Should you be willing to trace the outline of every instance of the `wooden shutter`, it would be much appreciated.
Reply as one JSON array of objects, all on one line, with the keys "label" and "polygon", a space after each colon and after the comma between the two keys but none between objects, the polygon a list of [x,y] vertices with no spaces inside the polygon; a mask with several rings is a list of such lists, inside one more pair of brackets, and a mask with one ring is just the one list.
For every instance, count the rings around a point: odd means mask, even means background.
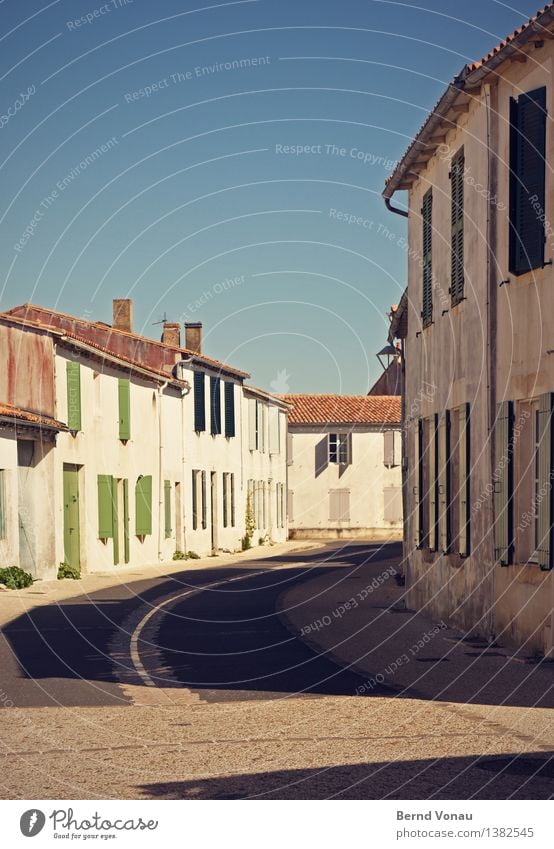
[{"label": "wooden shutter", "polygon": [[198,510],[198,471],[193,469],[192,474],[192,516],[193,528],[195,531],[198,527],[198,521],[199,517]]},{"label": "wooden shutter", "polygon": [[460,556],[468,556],[470,552],[470,472],[471,466],[470,443],[470,411],[469,404],[465,404],[458,408],[458,451],[459,485],[458,507],[459,511],[459,532],[458,545]]},{"label": "wooden shutter", "polygon": [[345,489],[336,489],[329,492],[329,513],[331,522],[348,522],[350,519],[350,491]]},{"label": "wooden shutter", "polygon": [[412,512],[413,520],[413,541],[416,548],[420,548],[422,544],[423,528],[423,517],[422,513],[423,503],[423,483],[422,476],[423,470],[422,445],[423,423],[420,418],[415,422],[414,435],[414,472],[415,484],[412,489],[413,497],[413,508]]},{"label": "wooden shutter", "polygon": [[152,533],[152,476],[148,475],[139,477],[135,487],[135,532],[137,536],[144,536]]},{"label": "wooden shutter", "polygon": [[206,430],[205,394],[205,374],[202,372],[194,372],[194,428],[196,432],[202,432]]},{"label": "wooden shutter", "polygon": [[165,537],[166,539],[171,537],[172,530],[171,523],[171,484],[169,480],[164,480],[164,508],[165,530]]},{"label": "wooden shutter", "polygon": [[267,412],[267,405],[259,400],[258,405],[258,445],[261,452],[265,453],[266,449]]},{"label": "wooden shutter", "polygon": [[257,401],[249,397],[248,402],[249,439],[249,450],[256,450],[258,447],[258,414]]},{"label": "wooden shutter", "polygon": [[234,437],[236,433],[235,424],[235,399],[234,384],[231,382],[225,382],[224,387],[225,421],[225,437]]},{"label": "wooden shutter", "polygon": [[236,522],[235,521],[235,474],[231,472],[230,477],[230,522],[232,527],[235,527]]},{"label": "wooden shutter", "polygon": [[207,479],[206,472],[202,470],[201,475],[201,497],[202,519],[202,528],[205,529],[207,528]]},{"label": "wooden shutter", "polygon": [[446,553],[450,548],[450,500],[451,496],[450,475],[450,411],[446,410],[439,420],[438,471],[439,528],[439,545],[441,550]]},{"label": "wooden shutter", "polygon": [[114,528],[113,514],[114,482],[112,475],[97,475],[98,504],[98,537],[101,539],[113,538]]},{"label": "wooden shutter", "polygon": [[287,466],[293,465],[293,436],[291,432],[287,428],[287,436],[286,434],[287,442]]},{"label": "wooden shutter", "polygon": [[75,433],[81,430],[81,396],[80,373],[80,363],[67,360],[66,365],[67,389],[67,424],[70,431]]},{"label": "wooden shutter", "polygon": [[516,100],[510,100],[510,222],[509,245],[509,270],[517,276],[534,268],[543,267],[544,261],[545,226],[545,155],[546,133],[546,88],[542,87],[522,95]]},{"label": "wooden shutter", "polygon": [[131,435],[130,424],[130,380],[125,378],[120,378],[118,382],[119,424],[119,439],[124,440],[129,440]]},{"label": "wooden shutter", "polygon": [[394,431],[385,431],[383,435],[384,451],[384,465],[388,468],[392,468],[394,465],[395,454],[394,449]]},{"label": "wooden shutter", "polygon": [[464,170],[465,164],[463,146],[453,158],[450,175],[451,185],[451,285],[450,290],[452,307],[464,300]]},{"label": "wooden shutter", "polygon": [[280,451],[280,422],[281,414],[277,407],[269,407],[269,454],[278,454]]},{"label": "wooden shutter", "polygon": [[432,273],[432,189],[428,189],[423,198],[422,215],[422,259],[423,265],[422,272],[423,276],[422,297],[422,315],[423,327],[426,327],[433,322]]},{"label": "wooden shutter", "polygon": [[505,401],[497,404],[494,439],[495,443],[494,458],[494,532],[495,560],[503,565],[508,565],[512,562],[513,550],[513,471],[512,467],[513,453],[513,405],[511,401]]},{"label": "wooden shutter", "polygon": [[212,376],[210,379],[211,423],[211,434],[214,435],[221,434],[221,382],[219,377]]},{"label": "wooden shutter", "polygon": [[435,414],[429,418],[428,423],[429,440],[428,445],[428,467],[429,471],[428,480],[428,508],[429,514],[428,519],[429,533],[428,538],[430,551],[436,551],[438,546],[437,531],[438,502],[437,499],[438,492],[437,469],[437,415]]},{"label": "wooden shutter", "polygon": [[290,524],[293,520],[294,511],[293,513],[294,500],[294,492],[290,488],[287,492],[287,516]]},{"label": "wooden shutter", "polygon": [[554,548],[553,543],[553,519],[552,478],[553,474],[552,427],[552,416],[554,393],[549,392],[540,396],[537,417],[538,481],[537,508],[537,552],[539,565],[542,570],[550,570],[553,565]]}]

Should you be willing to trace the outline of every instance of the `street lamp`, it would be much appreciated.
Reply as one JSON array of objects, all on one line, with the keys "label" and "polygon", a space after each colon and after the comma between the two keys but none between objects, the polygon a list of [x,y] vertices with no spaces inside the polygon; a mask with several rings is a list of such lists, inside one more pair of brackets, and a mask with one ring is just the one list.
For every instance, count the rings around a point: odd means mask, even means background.
[{"label": "street lamp", "polygon": [[384,371],[387,371],[392,362],[398,355],[398,351],[392,344],[388,344],[379,351],[376,355]]}]

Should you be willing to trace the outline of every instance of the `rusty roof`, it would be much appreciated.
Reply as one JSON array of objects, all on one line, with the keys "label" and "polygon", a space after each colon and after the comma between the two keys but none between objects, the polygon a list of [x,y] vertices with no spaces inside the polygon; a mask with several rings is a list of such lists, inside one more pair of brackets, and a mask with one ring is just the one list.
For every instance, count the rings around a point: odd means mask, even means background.
[{"label": "rusty roof", "polygon": [[5,425],[7,419],[12,424],[22,423],[38,427],[44,427],[60,431],[65,431],[68,429],[65,424],[50,417],[45,415],[11,405],[2,403],[0,406],[0,419]]},{"label": "rusty roof", "polygon": [[287,394],[279,396],[292,408],[289,414],[289,424],[399,424],[401,420],[401,401],[399,396],[353,396],[334,394]]}]

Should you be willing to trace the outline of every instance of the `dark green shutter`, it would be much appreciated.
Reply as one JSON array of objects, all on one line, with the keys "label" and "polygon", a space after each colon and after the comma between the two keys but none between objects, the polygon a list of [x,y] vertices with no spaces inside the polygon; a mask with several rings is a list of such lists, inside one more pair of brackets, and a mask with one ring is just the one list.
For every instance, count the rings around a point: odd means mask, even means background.
[{"label": "dark green shutter", "polygon": [[428,447],[428,468],[429,472],[428,479],[428,546],[431,551],[436,551],[438,543],[437,538],[438,494],[437,467],[437,415],[435,414],[428,419],[429,432]]},{"label": "dark green shutter", "polygon": [[446,410],[439,419],[438,474],[439,526],[439,548],[446,553],[450,550],[451,538],[451,489],[450,466],[450,411]]},{"label": "dark green shutter", "polygon": [[67,360],[66,366],[67,386],[67,407],[68,427],[71,432],[77,432],[81,430],[81,397],[80,374],[80,363]]},{"label": "dark green shutter", "polygon": [[502,565],[508,565],[512,562],[513,550],[513,407],[512,401],[505,401],[497,404],[494,439],[495,448],[494,455],[494,534],[495,560]]},{"label": "dark green shutter", "polygon": [[544,265],[545,221],[545,155],[546,133],[546,88],[542,87],[522,95],[518,99],[510,101],[510,221],[509,244],[509,272],[519,275]]},{"label": "dark green shutter", "polygon": [[192,509],[193,529],[197,529],[198,527],[198,473],[195,469],[192,472]]},{"label": "dark green shutter", "polygon": [[463,146],[453,158],[450,175],[451,185],[451,285],[450,290],[452,307],[464,300],[464,170],[465,164]]},{"label": "dark green shutter", "polygon": [[210,396],[211,418],[211,434],[214,435],[221,434],[221,382],[219,377],[210,376]]},{"label": "dark green shutter", "polygon": [[207,485],[206,472],[202,470],[201,475],[201,494],[202,524],[202,528],[205,529],[207,528]]},{"label": "dark green shutter", "polygon": [[458,410],[458,423],[459,488],[459,497],[458,501],[459,511],[459,553],[463,556],[468,556],[470,552],[470,471],[471,467],[470,452],[470,411],[469,404],[464,404]]},{"label": "dark green shutter", "polygon": [[235,477],[234,473],[230,473],[230,514],[231,526],[235,528]]},{"label": "dark green shutter", "polygon": [[422,509],[423,505],[422,454],[422,421],[419,419],[415,421],[414,438],[414,472],[415,484],[412,491],[414,496],[413,505],[413,513],[414,531],[413,535],[415,548],[421,547],[422,541],[423,519]]},{"label": "dark green shutter", "polygon": [[205,431],[206,427],[205,400],[205,374],[202,372],[194,372],[194,428],[196,432],[200,432]]},{"label": "dark green shutter", "polygon": [[171,484],[169,480],[164,480],[164,507],[165,529],[165,539],[170,538],[172,530],[171,523]]},{"label": "dark green shutter", "polygon": [[118,383],[119,420],[119,439],[124,440],[129,440],[131,436],[130,411],[130,380],[126,378],[119,378]]},{"label": "dark green shutter", "polygon": [[422,217],[422,248],[423,274],[422,315],[423,326],[426,327],[432,323],[433,319],[432,276],[432,189],[428,189],[423,198]]},{"label": "dark green shutter", "polygon": [[137,481],[135,489],[135,531],[137,536],[144,536],[152,533],[152,476],[142,476]]},{"label": "dark green shutter", "polygon": [[537,418],[538,466],[537,519],[537,552],[539,565],[542,570],[550,570],[553,565],[553,509],[552,488],[553,466],[552,435],[553,435],[552,416],[554,394],[549,392],[540,396]]},{"label": "dark green shutter", "polygon": [[226,382],[224,391],[225,397],[225,437],[235,437],[235,403],[234,384],[230,382]]},{"label": "dark green shutter", "polygon": [[114,529],[113,512],[114,500],[114,481],[112,475],[97,475],[98,502],[98,538],[103,539],[113,538]]}]

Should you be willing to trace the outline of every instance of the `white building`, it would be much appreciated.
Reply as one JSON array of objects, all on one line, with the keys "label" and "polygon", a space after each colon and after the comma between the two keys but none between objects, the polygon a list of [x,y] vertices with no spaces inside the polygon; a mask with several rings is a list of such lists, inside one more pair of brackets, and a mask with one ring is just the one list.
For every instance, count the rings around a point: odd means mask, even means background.
[{"label": "white building", "polygon": [[402,531],[400,396],[281,395],[289,407],[288,499],[289,537],[294,538],[400,538]]}]

